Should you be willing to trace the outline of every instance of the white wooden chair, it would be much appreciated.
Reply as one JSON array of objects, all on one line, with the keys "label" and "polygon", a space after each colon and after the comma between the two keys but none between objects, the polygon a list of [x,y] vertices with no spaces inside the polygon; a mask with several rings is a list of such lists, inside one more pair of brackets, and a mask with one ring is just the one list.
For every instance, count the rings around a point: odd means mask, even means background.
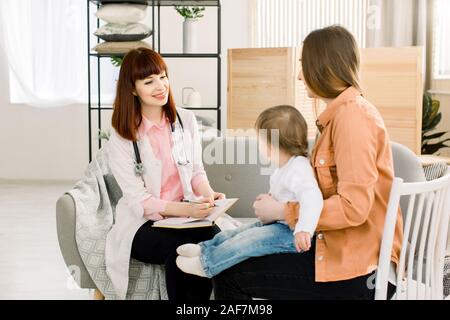
[{"label": "white wooden chair", "polygon": [[376,279],[376,286],[375,299],[386,299],[390,263],[397,213],[400,197],[409,197],[409,202],[404,222],[404,235],[396,277],[397,283],[397,289],[393,299],[406,299],[410,300],[423,299],[443,299],[443,273],[445,253],[447,242],[447,235],[449,231],[450,205],[450,167],[444,176],[438,179],[426,182],[404,183],[402,179],[395,178],[391,189],[381,245],[379,261]]}]

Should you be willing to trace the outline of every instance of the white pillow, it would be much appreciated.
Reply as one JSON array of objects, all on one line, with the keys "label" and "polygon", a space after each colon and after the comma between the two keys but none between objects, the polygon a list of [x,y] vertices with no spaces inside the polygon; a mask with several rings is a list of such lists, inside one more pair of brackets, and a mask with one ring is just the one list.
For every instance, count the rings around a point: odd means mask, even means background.
[{"label": "white pillow", "polygon": [[95,12],[96,17],[109,23],[125,24],[134,23],[138,22],[142,20],[146,17],[147,9],[147,5],[131,4],[106,4],[101,6],[96,13]]},{"label": "white pillow", "polygon": [[95,35],[103,35],[126,34],[146,34],[150,33],[150,28],[144,24],[140,23],[131,23],[126,25],[113,23],[109,23],[99,28],[95,33]]}]

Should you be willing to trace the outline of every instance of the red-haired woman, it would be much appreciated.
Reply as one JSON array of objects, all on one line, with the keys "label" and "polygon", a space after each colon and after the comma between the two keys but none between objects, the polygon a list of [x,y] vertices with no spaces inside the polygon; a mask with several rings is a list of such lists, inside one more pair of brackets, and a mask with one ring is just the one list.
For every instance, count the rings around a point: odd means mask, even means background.
[{"label": "red-haired woman", "polygon": [[[193,113],[175,106],[169,83],[167,66],[159,54],[147,48],[139,48],[128,53],[123,60],[117,85],[117,90],[112,119],[113,130],[108,146],[109,166],[124,194],[116,207],[115,223],[107,236],[106,251],[106,270],[119,297],[125,298],[128,285],[128,273],[130,256],[145,263],[165,265],[167,293],[169,299],[185,299],[204,300],[210,297],[212,286],[210,280],[183,273],[176,266],[176,248],[185,243],[204,241],[211,238],[220,230],[216,227],[178,229],[156,228],[152,226],[155,221],[171,216],[205,217],[211,210],[211,202],[225,195],[213,191],[208,181],[202,162],[201,144],[196,119]],[[202,197],[204,203],[198,204],[182,202],[183,199],[192,199]]]}]

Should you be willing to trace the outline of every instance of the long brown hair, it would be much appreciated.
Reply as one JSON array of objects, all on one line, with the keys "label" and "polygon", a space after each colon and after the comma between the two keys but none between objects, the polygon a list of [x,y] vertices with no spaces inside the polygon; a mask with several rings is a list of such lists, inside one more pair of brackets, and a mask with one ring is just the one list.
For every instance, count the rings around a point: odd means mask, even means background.
[{"label": "long brown hair", "polygon": [[336,25],[313,31],[306,37],[303,43],[302,54],[302,67],[304,80],[307,86],[317,95],[324,98],[336,98],[343,91],[349,87],[352,86],[361,91],[359,76],[360,55],[357,44],[352,34],[346,28]]},{"label": "long brown hair", "polygon": [[271,138],[271,129],[279,130],[279,139],[278,141],[280,149],[293,156],[302,156],[306,157],[308,154],[308,147],[307,134],[308,130],[306,121],[298,109],[292,106],[286,105],[281,105],[266,109],[259,115],[256,121],[255,126],[258,132],[262,129],[266,129],[266,139],[268,143],[272,143]]},{"label": "long brown hair", "polygon": [[[112,117],[112,127],[116,130],[119,135],[128,140],[137,141],[136,133],[138,128],[142,121],[141,103],[138,97],[133,94],[136,80],[142,80],[152,75],[161,73],[165,71],[168,78],[168,69],[162,57],[156,52],[147,48],[142,47],[132,50],[127,53],[123,60],[120,70],[119,78],[117,82],[117,89]],[[176,108],[171,89],[169,88],[168,102],[163,106],[163,110],[170,123],[174,123],[176,119]]]}]

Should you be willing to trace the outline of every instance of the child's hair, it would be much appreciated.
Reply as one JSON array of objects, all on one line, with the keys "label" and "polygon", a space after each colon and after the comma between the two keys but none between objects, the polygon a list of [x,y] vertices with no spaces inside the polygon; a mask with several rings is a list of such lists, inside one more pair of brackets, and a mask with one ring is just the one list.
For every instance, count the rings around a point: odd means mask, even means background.
[{"label": "child's hair", "polygon": [[258,117],[255,124],[256,129],[258,132],[263,129],[267,129],[267,133],[266,139],[269,144],[272,144],[271,137],[271,129],[279,129],[278,139],[279,137],[279,148],[291,155],[306,157],[308,155],[307,124],[303,116],[295,107],[287,105],[280,105],[264,110]]}]

